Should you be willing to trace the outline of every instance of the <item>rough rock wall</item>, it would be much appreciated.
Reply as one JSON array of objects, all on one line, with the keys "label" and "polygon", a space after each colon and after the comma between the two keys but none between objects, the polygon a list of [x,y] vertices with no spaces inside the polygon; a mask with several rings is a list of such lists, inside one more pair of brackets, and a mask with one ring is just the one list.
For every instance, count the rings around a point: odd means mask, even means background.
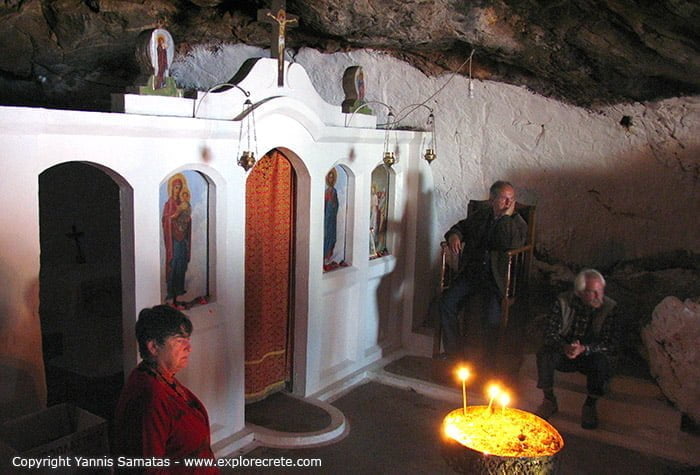
[{"label": "rough rock wall", "polygon": [[[531,0],[491,0],[469,1],[441,0],[291,0],[287,2],[289,12],[299,17],[298,25],[287,32],[287,47],[312,47],[327,53],[368,48],[385,51],[432,76],[455,69],[475,47],[478,51],[472,72],[482,79],[527,86],[542,95],[584,106],[639,100],[650,100],[700,93],[700,2],[679,0],[660,0],[641,2],[610,0],[575,0],[563,1]],[[154,0],[142,1],[88,0],[6,0],[0,3],[0,104],[40,106],[109,111],[111,93],[133,85],[139,73],[133,50],[140,32],[163,25],[178,39],[180,52],[202,43],[238,43],[269,48],[271,24],[257,20],[258,9],[270,6],[270,0]]]},{"label": "rough rock wall", "polygon": [[[322,97],[330,103],[340,104],[343,99],[341,80],[344,69],[352,65],[364,66],[368,100],[391,104],[399,120],[409,105],[424,102],[435,110],[438,158],[432,165],[434,188],[431,195],[433,216],[425,217],[422,232],[431,235],[434,249],[445,229],[464,216],[468,199],[485,198],[489,184],[497,179],[509,179],[518,187],[521,201],[538,205],[538,253],[578,265],[606,266],[620,260],[676,249],[700,251],[700,214],[696,205],[700,202],[700,97],[675,98],[653,103],[618,105],[598,110],[587,110],[536,95],[523,88],[487,81],[474,81],[474,98],[469,98],[469,80],[461,76],[429,78],[411,66],[392,57],[370,50],[325,55],[311,49],[300,49],[293,59],[304,66]],[[172,74],[185,86],[206,89],[229,79],[246,58],[266,55],[262,49],[234,45],[212,49],[196,47],[186,56],[177,58]],[[400,123],[406,126],[424,127],[428,112],[421,106]],[[372,104],[383,123],[387,110],[383,105]]]}]

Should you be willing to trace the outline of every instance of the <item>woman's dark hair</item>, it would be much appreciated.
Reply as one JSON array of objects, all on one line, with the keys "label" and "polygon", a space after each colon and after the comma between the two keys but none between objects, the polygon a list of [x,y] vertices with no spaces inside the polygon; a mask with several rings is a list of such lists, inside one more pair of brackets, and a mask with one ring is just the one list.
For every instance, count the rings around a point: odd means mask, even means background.
[{"label": "woman's dark hair", "polygon": [[153,340],[159,345],[163,345],[167,337],[174,336],[182,336],[189,337],[193,331],[193,327],[189,318],[184,314],[176,309],[166,305],[158,305],[151,308],[145,308],[141,310],[135,328],[135,332],[139,347],[139,352],[142,359],[149,360],[151,356],[147,346],[148,341]]}]

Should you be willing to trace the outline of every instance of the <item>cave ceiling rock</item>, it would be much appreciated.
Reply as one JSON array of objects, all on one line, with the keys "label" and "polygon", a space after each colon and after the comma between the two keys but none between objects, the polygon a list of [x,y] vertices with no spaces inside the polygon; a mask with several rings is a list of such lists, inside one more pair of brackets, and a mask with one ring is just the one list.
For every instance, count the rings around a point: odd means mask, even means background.
[{"label": "cave ceiling rock", "polygon": [[[700,90],[700,1],[664,0],[644,3],[621,0],[571,0],[554,2],[541,0],[355,0],[288,0],[287,11],[299,17],[299,26],[288,32],[287,45],[291,48],[312,47],[324,53],[366,48],[383,51],[411,64],[430,76],[460,69],[460,74],[469,74],[464,62],[474,49],[473,77],[522,86],[542,95],[585,107],[699,94]],[[140,73],[133,52],[140,32],[160,25],[170,30],[178,44],[178,55],[185,55],[195,45],[215,46],[227,43],[240,43],[267,48],[270,40],[270,24],[257,22],[257,9],[270,7],[268,1],[164,0],[134,1],[98,0],[5,0],[0,6],[0,103],[10,105],[54,106],[84,109],[109,109],[109,95],[132,85]]]}]

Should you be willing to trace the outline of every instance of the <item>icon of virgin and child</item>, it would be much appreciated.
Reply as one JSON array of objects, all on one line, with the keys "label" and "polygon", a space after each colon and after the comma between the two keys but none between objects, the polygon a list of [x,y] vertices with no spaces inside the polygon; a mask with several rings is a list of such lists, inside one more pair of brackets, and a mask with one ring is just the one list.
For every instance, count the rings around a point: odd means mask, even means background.
[{"label": "icon of virgin and child", "polygon": [[187,291],[185,287],[185,277],[191,257],[192,231],[192,210],[190,193],[186,177],[181,172],[172,176],[168,181],[168,198],[163,207],[162,220],[163,237],[165,246],[165,277],[167,285],[167,292],[166,301],[171,301],[174,306],[178,306],[178,297],[184,295]]}]

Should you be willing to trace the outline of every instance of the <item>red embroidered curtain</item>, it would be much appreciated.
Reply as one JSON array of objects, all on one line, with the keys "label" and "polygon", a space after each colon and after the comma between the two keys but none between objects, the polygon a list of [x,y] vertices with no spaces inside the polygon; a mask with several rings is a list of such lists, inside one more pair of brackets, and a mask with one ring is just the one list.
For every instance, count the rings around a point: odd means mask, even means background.
[{"label": "red embroidered curtain", "polygon": [[294,172],[291,164],[283,154],[273,150],[261,159],[251,171],[247,181],[246,190],[247,207],[246,211],[245,320],[245,394],[247,400],[257,400],[284,387],[291,374],[291,348],[288,335],[290,325],[293,249],[294,197]]}]

